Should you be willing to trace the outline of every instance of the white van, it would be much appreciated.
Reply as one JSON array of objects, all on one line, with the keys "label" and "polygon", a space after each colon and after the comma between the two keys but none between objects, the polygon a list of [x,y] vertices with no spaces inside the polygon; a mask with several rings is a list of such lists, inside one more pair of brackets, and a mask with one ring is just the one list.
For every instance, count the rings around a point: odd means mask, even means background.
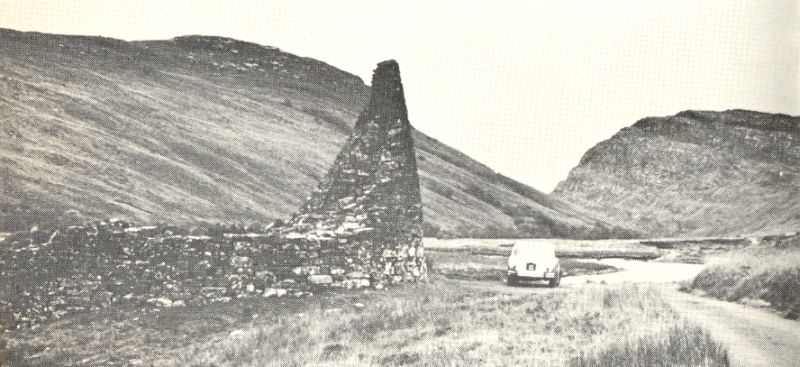
[{"label": "white van", "polygon": [[508,261],[508,270],[507,281],[508,285],[517,285],[521,281],[548,281],[551,287],[555,287],[559,285],[562,276],[559,259],[555,256],[555,247],[553,243],[539,242],[529,242],[521,241],[514,244],[511,254]]}]

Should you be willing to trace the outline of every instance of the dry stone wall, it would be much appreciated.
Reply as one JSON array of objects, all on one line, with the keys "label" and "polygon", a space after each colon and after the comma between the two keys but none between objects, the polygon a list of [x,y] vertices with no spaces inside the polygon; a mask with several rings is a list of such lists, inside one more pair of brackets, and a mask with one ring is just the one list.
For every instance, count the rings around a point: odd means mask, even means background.
[{"label": "dry stone wall", "polygon": [[71,312],[96,310],[116,303],[123,303],[161,307],[229,301],[233,297],[257,296],[276,284],[276,277],[270,270],[284,263],[282,256],[275,256],[274,236],[264,235],[207,237],[173,235],[168,227],[133,227],[128,223],[115,220],[59,229],[51,232],[35,231],[13,235],[5,240],[0,252],[2,287],[1,307],[3,327],[30,326],[47,319],[58,318]]},{"label": "dry stone wall", "polygon": [[393,60],[380,63],[373,76],[371,98],[367,107],[361,114],[355,125],[353,134],[339,154],[329,172],[301,209],[279,232],[310,254],[310,265],[303,270],[311,274],[334,275],[344,272],[357,279],[357,273],[379,287],[386,283],[399,283],[405,281],[416,281],[426,276],[422,238],[422,211],[418,176],[411,128],[408,118],[398,64]]},{"label": "dry stone wall", "polygon": [[389,61],[379,64],[373,77],[371,100],[355,125],[353,134],[337,157],[329,172],[299,211],[289,220],[275,224],[263,233],[228,233],[211,236],[175,235],[169,227],[137,227],[118,219],[49,231],[34,230],[14,234],[0,241],[0,318],[3,328],[29,326],[73,312],[90,311],[121,303],[158,307],[178,307],[228,301],[242,297],[302,296],[329,287],[349,288],[374,287],[424,280],[427,274],[422,241],[422,210],[413,142],[397,62]]}]

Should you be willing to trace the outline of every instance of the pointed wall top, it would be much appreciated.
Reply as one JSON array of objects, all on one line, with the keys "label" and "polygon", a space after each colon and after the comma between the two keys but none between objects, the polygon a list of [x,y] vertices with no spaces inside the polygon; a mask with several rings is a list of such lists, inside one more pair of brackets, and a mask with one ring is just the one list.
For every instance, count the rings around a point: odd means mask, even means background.
[{"label": "pointed wall top", "polygon": [[374,71],[372,80],[373,84],[378,80],[383,79],[399,79],[399,64],[394,60],[385,60],[377,64],[377,67]]},{"label": "pointed wall top", "polygon": [[407,119],[407,111],[405,103],[404,94],[398,63],[394,60],[387,60],[379,63],[374,71],[371,85],[372,91],[369,106],[369,111],[376,112],[387,120],[398,119]]}]

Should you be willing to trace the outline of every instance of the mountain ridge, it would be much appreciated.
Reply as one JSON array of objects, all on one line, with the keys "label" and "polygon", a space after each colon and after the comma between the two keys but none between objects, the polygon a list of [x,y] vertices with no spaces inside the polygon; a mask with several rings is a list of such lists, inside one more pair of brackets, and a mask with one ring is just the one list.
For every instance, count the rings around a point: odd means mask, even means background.
[{"label": "mountain ridge", "polygon": [[722,236],[756,234],[771,234],[796,231],[800,224],[800,169],[800,117],[787,115],[734,109],[721,112],[689,110],[670,116],[643,118],[587,151],[566,179],[559,183],[551,195],[602,212],[614,220],[625,221],[642,232],[657,236]]}]

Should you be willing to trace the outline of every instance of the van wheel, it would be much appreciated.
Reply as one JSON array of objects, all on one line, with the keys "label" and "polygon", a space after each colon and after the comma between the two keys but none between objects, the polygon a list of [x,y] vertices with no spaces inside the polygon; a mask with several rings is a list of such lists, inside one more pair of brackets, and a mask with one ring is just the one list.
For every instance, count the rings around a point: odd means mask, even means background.
[{"label": "van wheel", "polygon": [[507,285],[512,286],[516,286],[520,283],[519,282],[516,276],[510,276],[510,274],[507,278]]}]

